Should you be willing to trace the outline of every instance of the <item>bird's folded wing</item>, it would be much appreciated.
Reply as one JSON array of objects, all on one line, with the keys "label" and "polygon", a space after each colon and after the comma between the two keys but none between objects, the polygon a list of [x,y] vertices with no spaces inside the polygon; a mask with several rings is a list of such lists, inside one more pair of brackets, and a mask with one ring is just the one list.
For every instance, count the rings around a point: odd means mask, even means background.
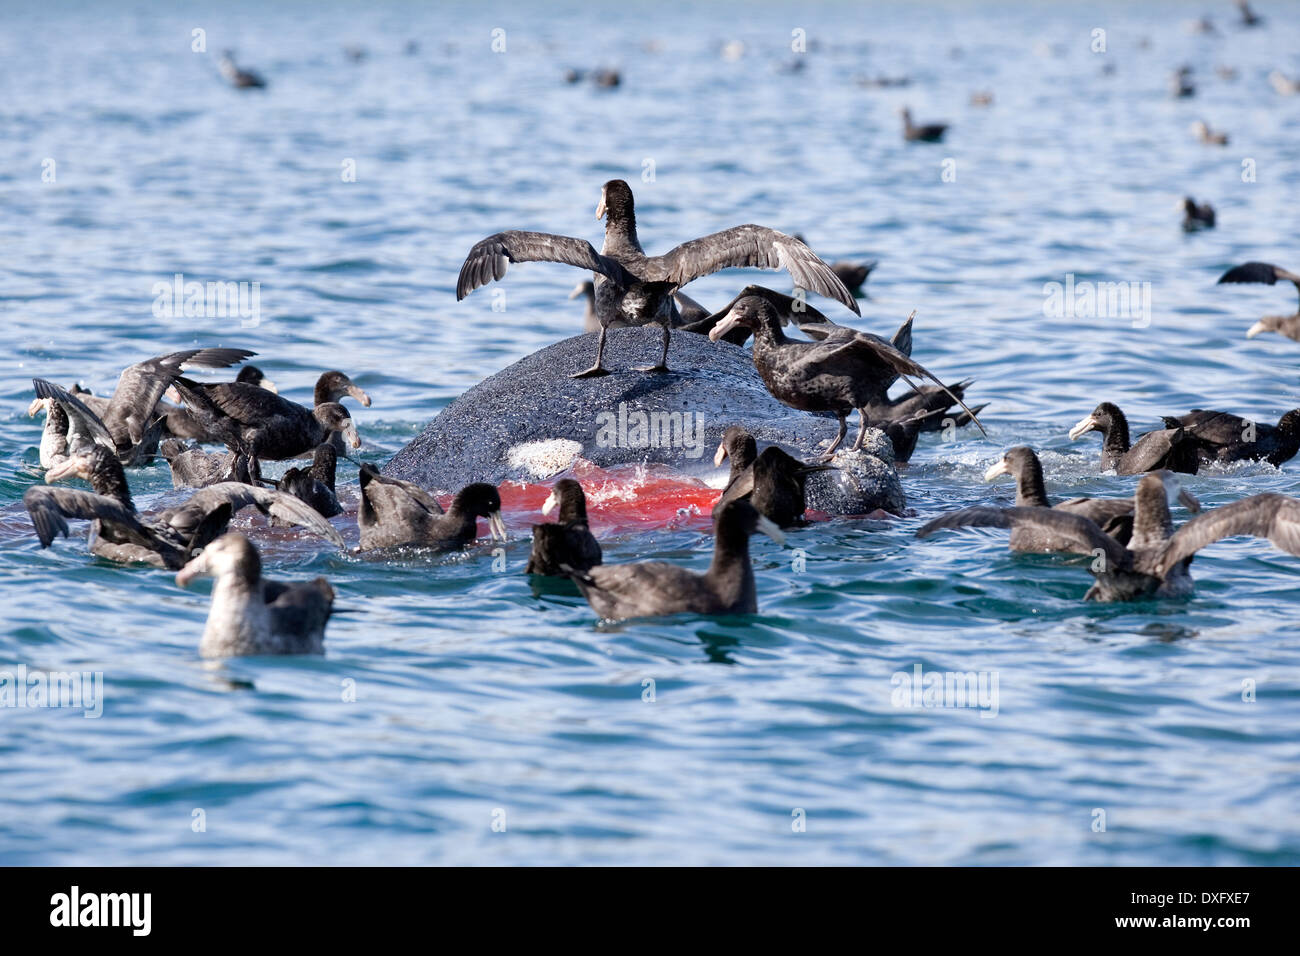
[{"label": "bird's folded wing", "polygon": [[462,299],[474,290],[504,276],[509,262],[555,262],[573,266],[604,275],[624,289],[635,281],[617,260],[602,255],[586,240],[538,232],[508,231],[485,238],[472,247],[461,268],[457,283],[457,300]]},{"label": "bird's folded wing", "polygon": [[425,489],[411,482],[381,475],[371,466],[365,466],[361,472],[360,483],[364,501],[386,513],[396,511],[407,514],[414,520],[423,520],[429,516],[437,516],[445,514],[435,496]]}]

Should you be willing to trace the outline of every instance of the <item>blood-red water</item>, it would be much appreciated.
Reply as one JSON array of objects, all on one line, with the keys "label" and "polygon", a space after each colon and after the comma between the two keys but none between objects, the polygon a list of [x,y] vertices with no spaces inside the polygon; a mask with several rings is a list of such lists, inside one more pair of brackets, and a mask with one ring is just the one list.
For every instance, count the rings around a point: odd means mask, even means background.
[{"label": "blood-red water", "polygon": [[[708,532],[712,527],[711,510],[721,493],[699,480],[683,476],[664,466],[638,464],[603,468],[580,461],[569,475],[581,482],[586,496],[589,519],[595,533],[624,534],[664,528],[690,528]],[[551,492],[553,481],[541,484],[506,481],[500,487],[504,518],[509,529],[525,532],[533,525],[547,520],[541,513],[541,507]]]}]

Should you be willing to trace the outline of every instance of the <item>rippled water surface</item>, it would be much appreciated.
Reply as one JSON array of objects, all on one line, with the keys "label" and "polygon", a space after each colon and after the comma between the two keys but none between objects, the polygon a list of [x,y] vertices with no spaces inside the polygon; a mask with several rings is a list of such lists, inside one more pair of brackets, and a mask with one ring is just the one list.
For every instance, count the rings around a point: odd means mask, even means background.
[{"label": "rippled water surface", "polygon": [[[1269,28],[1244,32],[1228,4],[1213,4],[1219,36],[1190,35],[1182,25],[1210,4],[519,4],[42,4],[4,11],[0,34],[0,313],[7,342],[0,380],[0,669],[102,671],[105,700],[100,720],[70,710],[0,709],[0,861],[12,863],[904,863],[1271,864],[1300,862],[1300,562],[1255,540],[1224,541],[1197,558],[1192,600],[1115,606],[1083,605],[1089,577],[1078,559],[1011,555],[998,532],[912,538],[923,518],[955,505],[1010,498],[1010,485],[985,486],[981,474],[1012,443],[1042,448],[1052,494],[1130,494],[1134,480],[1099,473],[1096,436],[1070,444],[1065,430],[1104,398],[1121,404],[1139,431],[1193,407],[1218,407],[1272,421],[1299,402],[1297,343],[1243,334],[1255,318],[1293,305],[1290,287],[1215,287],[1222,269],[1252,258],[1297,268],[1300,98],[1276,95],[1267,72],[1300,73],[1294,5],[1259,0]],[[539,495],[507,488],[507,574],[497,573],[486,545],[454,558],[386,563],[323,551],[311,539],[256,530],[275,576],[328,575],[340,595],[323,659],[198,660],[208,585],[181,591],[167,572],[111,566],[87,556],[82,534],[40,551],[19,498],[35,481],[40,422],[26,417],[33,374],[106,392],[129,361],[195,344],[245,346],[291,398],[306,401],[320,369],[343,367],[375,400],[356,414],[367,461],[384,462],[449,401],[490,373],[580,328],[571,269],[534,264],[457,304],[453,281],[468,246],[499,228],[535,228],[599,239],[598,186],[616,176],[634,183],[643,240],[652,252],[741,221],[801,232],[828,258],[879,258],[859,327],[887,332],[917,309],[916,357],[948,379],[971,376],[992,437],[926,435],[903,478],[913,515],[893,521],[834,520],[794,534],[787,549],[755,539],[760,614],[742,619],[675,619],[601,627],[576,595],[534,591],[521,572]],[[610,499],[593,514],[610,561],[656,556],[704,569],[712,546],[706,519],[656,498],[645,521],[634,503]],[[261,282],[261,321],[154,317],[152,286],[173,276]],[[1044,317],[1044,283],[1076,279],[1151,283],[1151,322]],[[996,675],[998,711],[895,707],[892,675],[915,668]],[[1187,483],[1209,506],[1295,485],[1296,464],[1213,469]],[[270,80],[266,92],[237,93],[216,78],[215,53],[227,46]],[[904,145],[895,110],[906,102],[921,120],[953,123],[944,145]],[[1218,229],[1184,236],[1174,202],[1187,193],[1218,207]],[[723,273],[690,286],[692,296],[718,305],[754,274]],[[171,493],[165,464],[130,474],[142,506]],[[618,66],[620,89],[564,84],[564,68]],[[1195,67],[1196,97],[1172,100],[1167,75],[1183,62]],[[1231,133],[1229,147],[1201,146],[1188,130],[1198,117]],[[788,74],[793,29],[807,33],[806,68]],[[907,89],[867,89],[857,78],[906,75]],[[1091,53],[1093,29],[1106,29],[1107,52]],[[205,29],[208,54],[191,52],[194,29]],[[992,91],[992,108],[969,106],[974,91]]]}]

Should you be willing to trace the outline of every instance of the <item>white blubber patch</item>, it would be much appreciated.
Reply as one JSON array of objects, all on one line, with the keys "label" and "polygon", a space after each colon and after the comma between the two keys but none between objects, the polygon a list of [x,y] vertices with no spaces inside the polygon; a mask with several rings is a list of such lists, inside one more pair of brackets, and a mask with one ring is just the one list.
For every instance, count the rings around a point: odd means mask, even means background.
[{"label": "white blubber patch", "polygon": [[514,446],[507,452],[507,461],[511,467],[524,469],[537,478],[548,478],[569,468],[582,451],[582,444],[570,439],[548,439],[529,442]]}]

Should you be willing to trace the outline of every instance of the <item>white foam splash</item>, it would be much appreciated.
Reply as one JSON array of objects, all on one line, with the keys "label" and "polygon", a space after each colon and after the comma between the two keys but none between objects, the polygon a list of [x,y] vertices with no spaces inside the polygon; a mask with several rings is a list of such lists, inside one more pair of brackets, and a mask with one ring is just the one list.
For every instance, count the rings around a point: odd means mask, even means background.
[{"label": "white foam splash", "polygon": [[561,472],[570,467],[582,451],[582,444],[570,439],[549,439],[529,442],[513,446],[506,455],[509,466],[526,470],[534,477],[541,479],[548,478]]}]

